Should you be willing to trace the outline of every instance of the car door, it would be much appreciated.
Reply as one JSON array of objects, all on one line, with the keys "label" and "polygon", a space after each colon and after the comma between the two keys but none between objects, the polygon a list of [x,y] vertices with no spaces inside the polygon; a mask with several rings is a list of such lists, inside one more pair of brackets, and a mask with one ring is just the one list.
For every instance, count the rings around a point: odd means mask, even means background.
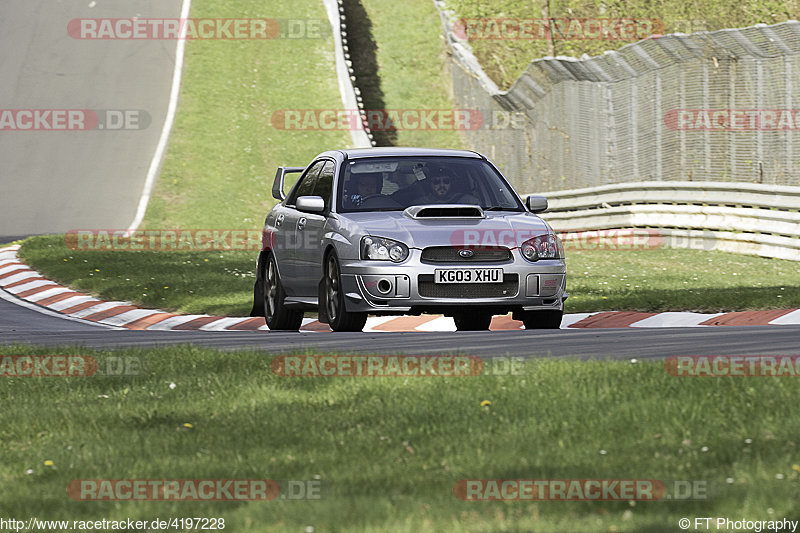
[{"label": "car door", "polygon": [[280,251],[276,250],[276,259],[279,265],[279,271],[287,296],[300,296],[300,276],[298,270],[298,251],[302,246],[302,241],[298,241],[297,228],[300,218],[305,218],[307,214],[299,212],[296,208],[296,201],[298,197],[312,195],[317,176],[324,165],[325,161],[321,160],[315,162],[306,170],[292,189],[284,204],[284,208],[274,223],[279,227],[278,234]]},{"label": "car door", "polygon": [[296,257],[299,296],[308,297],[316,297],[318,293],[318,284],[322,274],[322,252],[323,240],[327,215],[331,205],[335,163],[331,160],[327,160],[318,176],[312,194],[321,197],[325,200],[325,210],[321,213],[300,213],[296,229],[296,241],[298,245]]}]

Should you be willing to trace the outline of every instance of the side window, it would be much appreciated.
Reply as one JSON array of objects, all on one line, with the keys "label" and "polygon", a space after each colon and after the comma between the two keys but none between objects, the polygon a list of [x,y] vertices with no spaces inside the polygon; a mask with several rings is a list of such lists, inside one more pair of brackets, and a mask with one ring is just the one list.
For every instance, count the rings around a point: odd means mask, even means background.
[{"label": "side window", "polygon": [[297,197],[311,195],[314,188],[314,184],[319,173],[325,161],[318,161],[312,165],[300,179],[300,181],[295,185],[286,201],[286,205],[295,205]]},{"label": "side window", "polygon": [[332,187],[335,168],[335,164],[331,161],[326,161],[322,170],[316,183],[313,194],[316,196],[321,196],[325,201],[325,209],[328,210],[331,205]]}]

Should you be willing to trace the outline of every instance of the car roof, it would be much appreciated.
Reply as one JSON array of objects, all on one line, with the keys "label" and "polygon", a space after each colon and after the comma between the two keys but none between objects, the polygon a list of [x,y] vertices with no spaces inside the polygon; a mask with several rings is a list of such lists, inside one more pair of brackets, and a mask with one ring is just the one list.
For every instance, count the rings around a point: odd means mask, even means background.
[{"label": "car roof", "polygon": [[355,159],[371,157],[412,156],[435,156],[462,157],[480,159],[484,159],[484,157],[475,151],[429,148],[403,147],[375,147],[373,148],[364,148],[337,150],[336,151],[343,155],[345,159]]}]

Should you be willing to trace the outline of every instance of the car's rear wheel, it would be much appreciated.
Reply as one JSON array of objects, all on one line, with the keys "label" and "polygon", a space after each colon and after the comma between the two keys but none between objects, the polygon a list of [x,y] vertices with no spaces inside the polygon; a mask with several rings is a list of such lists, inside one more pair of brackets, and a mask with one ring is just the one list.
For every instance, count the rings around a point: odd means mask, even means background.
[{"label": "car's rear wheel", "polygon": [[361,331],[366,323],[367,317],[367,313],[363,312],[347,312],[345,307],[344,292],[341,282],[341,276],[339,264],[335,254],[331,253],[327,258],[326,263],[324,282],[325,309],[327,313],[328,323],[333,331]]},{"label": "car's rear wheel", "polygon": [[480,331],[489,329],[493,315],[489,313],[478,311],[471,311],[473,312],[456,313],[453,317],[456,327],[458,331]]},{"label": "car's rear wheel", "polygon": [[526,329],[556,329],[560,328],[561,323],[563,316],[563,310],[541,310],[539,311],[525,311],[521,317]]},{"label": "car's rear wheel", "polygon": [[265,267],[264,274],[263,292],[264,296],[264,312],[267,326],[271,330],[298,330],[302,323],[303,315],[303,311],[295,311],[287,308],[284,303],[285,293],[281,283],[274,256],[270,253]]}]

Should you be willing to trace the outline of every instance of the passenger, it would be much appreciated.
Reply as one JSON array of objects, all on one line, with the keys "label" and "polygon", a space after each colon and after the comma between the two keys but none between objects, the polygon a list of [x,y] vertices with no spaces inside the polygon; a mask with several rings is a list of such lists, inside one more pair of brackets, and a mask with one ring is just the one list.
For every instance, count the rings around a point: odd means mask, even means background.
[{"label": "passenger", "polygon": [[451,170],[444,168],[434,169],[433,176],[427,179],[430,181],[431,194],[427,197],[427,203],[438,204],[449,204],[480,205],[479,199],[467,192],[461,192],[457,190],[457,179]]}]

